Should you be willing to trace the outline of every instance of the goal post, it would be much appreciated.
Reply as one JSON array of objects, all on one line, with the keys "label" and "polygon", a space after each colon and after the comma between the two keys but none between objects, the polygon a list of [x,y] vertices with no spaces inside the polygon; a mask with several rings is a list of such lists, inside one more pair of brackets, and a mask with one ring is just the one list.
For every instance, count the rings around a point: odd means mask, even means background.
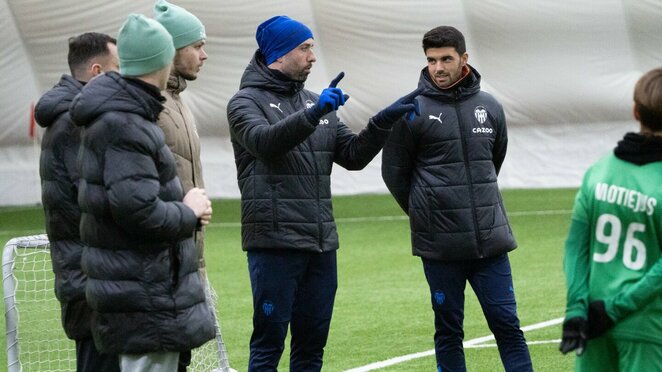
[{"label": "goal post", "polygon": [[48,370],[59,371],[76,370],[75,357],[75,344],[66,338],[61,326],[60,315],[60,307],[54,294],[53,277],[48,240],[46,234],[42,234],[11,239],[5,246],[3,252],[3,281],[7,350],[7,364],[9,372]]},{"label": "goal post", "polygon": [[[7,364],[9,372],[48,371],[76,371],[75,342],[67,338],[61,324],[60,305],[55,296],[54,287],[54,278],[50,254],[50,245],[46,234],[35,235],[13,238],[4,246],[2,260],[7,350]],[[216,329],[216,338],[192,351],[190,371],[213,371],[228,372],[233,371],[230,367],[218,320],[217,298],[208,280],[205,287],[207,301],[215,317]]]}]

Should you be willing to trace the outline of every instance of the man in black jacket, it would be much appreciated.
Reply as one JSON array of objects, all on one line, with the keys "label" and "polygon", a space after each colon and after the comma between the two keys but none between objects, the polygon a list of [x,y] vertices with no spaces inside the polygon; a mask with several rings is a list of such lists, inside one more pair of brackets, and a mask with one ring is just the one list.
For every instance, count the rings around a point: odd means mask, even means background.
[{"label": "man in black jacket", "polygon": [[73,121],[83,128],[79,162],[81,177],[78,201],[81,211],[80,236],[85,245],[81,264],[87,276],[86,298],[94,312],[91,331],[100,352],[119,354],[121,370],[126,371],[176,371],[179,353],[199,346],[214,337],[214,324],[199,275],[197,253],[192,237],[198,223],[207,224],[211,217],[211,203],[202,189],[194,188],[184,195],[173,156],[165,142],[163,131],[156,124],[164,99],[159,92],[165,88],[175,52],[172,38],[162,25],[141,15],[130,14],[120,30],[117,44],[121,75],[113,72],[99,76],[86,85],[72,103],[70,111]]},{"label": "man in black jacket", "polygon": [[509,261],[507,253],[517,247],[509,224],[497,183],[497,177],[506,153],[507,137],[505,116],[501,105],[489,94],[480,90],[480,74],[467,64],[468,56],[463,35],[454,27],[442,26],[428,31],[423,37],[423,48],[429,65],[420,72],[419,86],[423,91],[418,99],[421,115],[413,120],[399,120],[383,150],[382,175],[389,190],[410,219],[413,254],[422,258],[424,271],[430,288],[432,305],[435,316],[435,348],[438,368],[443,371],[466,371],[463,348],[464,289],[468,280],[477,296],[490,328],[495,336],[505,371],[530,371],[532,367],[528,349],[519,324]]},{"label": "man in black jacket", "polygon": [[381,149],[394,122],[401,116],[416,109],[413,101],[418,91],[410,93],[376,115],[360,133],[354,134],[334,113],[348,98],[337,85],[343,72],[319,95],[304,89],[304,83],[316,59],[312,49],[314,44],[312,32],[304,25],[286,16],[276,16],[262,23],[257,30],[256,37],[259,48],[243,74],[240,91],[230,100],[227,111],[242,200],[242,247],[247,253],[254,302],[253,331],[250,343],[249,371],[276,371],[290,323],[292,335],[290,365],[291,371],[319,371],[328,334],[337,284],[336,261],[338,238],[332,212],[330,185],[330,173],[334,162],[350,170],[363,169]]},{"label": "man in black jacket", "polygon": [[61,305],[61,314],[63,327],[68,337],[75,340],[77,371],[119,371],[117,356],[99,354],[94,345],[90,330],[91,310],[85,300],[85,287],[86,277],[82,271],[80,262],[83,249],[79,231],[80,215],[77,199],[79,177],[76,162],[80,140],[80,129],[73,124],[68,111],[70,103],[88,81],[102,72],[119,70],[116,44],[116,40],[105,34],[90,32],[69,39],[68,63],[72,75],[63,74],[58,84],[41,97],[35,108],[35,118],[39,125],[46,128],[41,144],[40,171],[43,205],[55,280],[55,293]]}]

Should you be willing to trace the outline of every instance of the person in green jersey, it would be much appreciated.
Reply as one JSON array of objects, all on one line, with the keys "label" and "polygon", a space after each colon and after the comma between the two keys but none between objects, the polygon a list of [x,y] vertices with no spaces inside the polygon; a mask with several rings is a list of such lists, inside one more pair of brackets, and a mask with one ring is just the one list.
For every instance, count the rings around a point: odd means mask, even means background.
[{"label": "person in green jersey", "polygon": [[564,354],[574,350],[578,356],[576,362],[576,371],[662,371],[662,204],[662,99],[662,67],[646,73],[637,83],[634,92],[634,117],[640,124],[640,133],[627,133],[612,153],[602,158],[587,171],[576,197],[570,228],[565,247],[564,269],[568,288],[566,312],[560,349]]}]

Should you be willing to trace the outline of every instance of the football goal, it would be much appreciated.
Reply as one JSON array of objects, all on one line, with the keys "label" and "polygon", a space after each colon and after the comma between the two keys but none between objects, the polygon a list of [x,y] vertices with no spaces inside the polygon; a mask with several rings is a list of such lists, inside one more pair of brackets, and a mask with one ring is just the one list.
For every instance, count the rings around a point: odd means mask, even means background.
[{"label": "football goal", "polygon": [[[60,316],[60,306],[54,294],[54,277],[49,249],[50,246],[46,234],[18,237],[10,240],[4,247],[2,261],[7,350],[7,364],[9,372],[30,371],[76,371],[75,343],[67,338],[62,328]],[[228,372],[233,371],[230,367],[218,320],[218,311],[217,300],[211,285],[207,282],[206,290],[208,303],[213,309],[212,313],[216,316],[216,338],[197,349],[193,350],[190,371],[214,371]]]}]

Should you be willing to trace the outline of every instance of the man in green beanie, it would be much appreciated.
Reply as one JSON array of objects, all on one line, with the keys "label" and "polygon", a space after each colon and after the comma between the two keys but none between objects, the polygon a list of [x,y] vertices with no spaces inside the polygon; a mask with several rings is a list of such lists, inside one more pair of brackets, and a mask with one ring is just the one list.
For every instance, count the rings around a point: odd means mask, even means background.
[{"label": "man in green beanie", "polygon": [[[154,6],[154,18],[163,25],[172,37],[176,51],[171,72],[166,88],[162,93],[166,99],[163,110],[159,116],[158,123],[165,135],[166,142],[175,157],[177,172],[185,192],[195,187],[204,188],[204,184],[200,154],[200,142],[193,114],[179,95],[187,88],[187,81],[197,80],[197,75],[207,57],[203,47],[206,41],[205,28],[201,21],[194,15],[185,9],[164,0],[158,0]],[[204,255],[204,232],[201,228],[196,230],[193,237],[197,248],[201,279],[206,283]],[[181,352],[179,372],[183,372],[190,363],[191,352]]]},{"label": "man in green beanie", "polygon": [[88,278],[86,285],[86,299],[93,311],[92,334],[99,352],[118,354],[122,371],[177,371],[180,352],[195,348],[214,338],[215,330],[213,317],[206,303],[203,284],[198,273],[198,259],[192,235],[199,224],[206,225],[211,218],[211,204],[203,189],[193,188],[185,194],[177,176],[175,159],[165,142],[163,132],[155,123],[166,99],[159,93],[166,87],[175,51],[172,37],[160,23],[137,14],[130,14],[120,30],[117,44],[121,73],[110,72],[99,76],[87,84],[72,102],[70,113],[75,124],[82,127],[82,139],[78,162],[81,177],[78,202],[81,210],[80,234],[85,246],[81,264]]},{"label": "man in green beanie", "polygon": [[[171,34],[176,52],[166,89],[162,92],[165,98],[164,109],[159,116],[158,124],[163,130],[166,137],[166,142],[175,157],[177,168],[177,173],[185,193],[195,187],[204,188],[200,155],[200,142],[193,115],[186,104],[182,100],[179,94],[187,88],[187,81],[195,80],[207,56],[203,48],[206,37],[204,26],[197,17],[186,10],[163,0],[159,0],[154,6],[155,18]],[[202,231],[197,231],[195,238],[199,256],[201,270],[204,270]]]}]

